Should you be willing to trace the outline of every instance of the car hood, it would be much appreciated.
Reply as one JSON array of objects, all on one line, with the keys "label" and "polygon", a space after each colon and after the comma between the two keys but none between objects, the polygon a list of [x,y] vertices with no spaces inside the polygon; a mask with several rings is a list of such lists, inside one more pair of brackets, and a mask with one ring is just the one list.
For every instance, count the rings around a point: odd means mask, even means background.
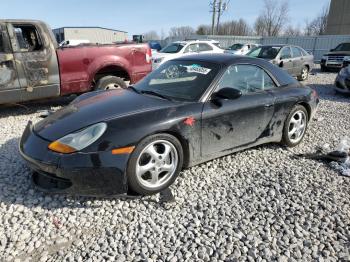
[{"label": "car hood", "polygon": [[80,96],[69,105],[49,116],[38,123],[34,127],[34,132],[43,138],[47,140],[53,141],[73,132],[77,131],[93,124],[125,116],[168,107],[176,103],[156,97],[146,95],[142,95],[130,90],[114,90],[110,91],[102,91],[89,93]]},{"label": "car hood", "polygon": [[350,51],[333,51],[335,52],[330,52],[324,55],[329,56],[350,56]]}]

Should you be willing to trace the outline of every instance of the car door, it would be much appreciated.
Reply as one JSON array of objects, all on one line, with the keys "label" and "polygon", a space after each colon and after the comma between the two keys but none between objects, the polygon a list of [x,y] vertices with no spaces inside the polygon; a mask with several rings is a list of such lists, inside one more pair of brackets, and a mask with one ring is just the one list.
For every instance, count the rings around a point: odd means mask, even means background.
[{"label": "car door", "polygon": [[296,75],[300,75],[301,71],[302,71],[303,63],[303,56],[299,48],[295,47],[291,47],[293,60],[293,73]]},{"label": "car door", "polygon": [[274,96],[267,91],[271,88],[271,84],[275,85],[269,75],[260,67],[253,65],[238,64],[232,65],[225,71],[214,92],[226,87],[238,89],[242,92],[242,96],[234,100],[220,100],[219,105],[210,99],[203,105],[202,120],[202,155],[206,156],[219,154],[224,151],[234,149],[234,148],[253,143],[263,137],[266,137],[265,132],[273,116],[274,110]]},{"label": "car door", "polygon": [[280,67],[292,75],[294,74],[294,70],[293,61],[291,50],[289,46],[287,46],[282,48],[279,54],[279,58],[278,63],[279,67]]},{"label": "car door", "polygon": [[11,90],[12,94],[15,89],[20,90],[20,85],[17,70],[14,57],[10,43],[7,31],[6,24],[4,23],[0,23],[0,94],[1,92],[0,99],[1,102],[6,102],[5,96],[6,96],[4,92],[8,90],[7,95]]},{"label": "car door", "polygon": [[[13,22],[6,25],[8,30],[13,48],[15,61],[16,61],[20,84],[24,88],[31,94],[26,94],[25,97],[30,98],[37,98],[55,96],[59,94],[59,72],[56,52],[54,44],[50,40],[51,33],[45,24],[20,22]],[[33,92],[36,87],[47,87],[44,92],[39,91]]]}]

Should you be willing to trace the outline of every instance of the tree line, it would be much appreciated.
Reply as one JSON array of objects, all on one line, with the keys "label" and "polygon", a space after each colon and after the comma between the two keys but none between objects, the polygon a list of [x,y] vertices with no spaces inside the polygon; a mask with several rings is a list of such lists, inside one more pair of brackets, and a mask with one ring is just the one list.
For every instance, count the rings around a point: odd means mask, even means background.
[{"label": "tree line", "polygon": [[[264,0],[264,6],[252,26],[245,19],[241,18],[237,20],[233,20],[220,23],[220,24],[214,34],[219,35],[256,36],[303,36],[313,36],[325,34],[329,11],[329,4],[322,9],[312,20],[305,20],[303,26],[294,26],[290,23],[289,6],[289,0]],[[169,31],[168,37],[188,37],[192,35],[211,35],[212,31],[211,25],[199,25],[196,29],[190,26],[172,27]],[[156,31],[153,30],[148,32],[144,33],[144,40],[153,40],[164,39],[164,32],[160,37]]]}]

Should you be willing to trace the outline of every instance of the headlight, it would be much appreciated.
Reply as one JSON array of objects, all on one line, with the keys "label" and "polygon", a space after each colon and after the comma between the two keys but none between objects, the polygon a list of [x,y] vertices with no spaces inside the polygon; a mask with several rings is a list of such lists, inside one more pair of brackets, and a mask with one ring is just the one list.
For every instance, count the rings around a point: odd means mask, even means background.
[{"label": "headlight", "polygon": [[327,60],[328,58],[328,56],[322,56],[322,60]]},{"label": "headlight", "polygon": [[344,61],[350,61],[350,56],[345,56],[344,59]]},{"label": "headlight", "polygon": [[69,134],[53,142],[49,145],[49,149],[56,152],[66,154],[73,153],[81,150],[87,147],[93,143],[102,136],[105,131],[107,127],[107,123],[99,123],[94,125],[93,125],[75,133]]}]

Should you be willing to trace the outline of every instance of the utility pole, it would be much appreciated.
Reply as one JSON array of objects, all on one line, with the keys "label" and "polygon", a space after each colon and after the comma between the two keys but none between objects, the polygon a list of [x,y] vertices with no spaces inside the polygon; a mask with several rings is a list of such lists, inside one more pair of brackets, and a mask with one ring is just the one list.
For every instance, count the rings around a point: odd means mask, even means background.
[{"label": "utility pole", "polygon": [[[218,34],[219,30],[220,22],[221,15],[227,10],[230,0],[214,0],[210,3],[212,15],[212,25],[211,32],[213,36],[215,33]],[[215,31],[215,19],[216,21],[216,32]],[[216,16],[217,13],[217,18]]]},{"label": "utility pole", "polygon": [[219,0],[218,7],[217,7],[218,9],[217,14],[218,12],[217,19],[216,32],[218,35],[219,31],[220,19],[222,12],[222,0]]},{"label": "utility pole", "polygon": [[216,15],[217,9],[216,11],[217,3],[216,1],[218,0],[213,0],[213,2],[211,4],[212,8],[211,13],[212,11],[212,23],[211,34],[214,35],[215,31],[214,33],[215,27],[215,21]]}]

